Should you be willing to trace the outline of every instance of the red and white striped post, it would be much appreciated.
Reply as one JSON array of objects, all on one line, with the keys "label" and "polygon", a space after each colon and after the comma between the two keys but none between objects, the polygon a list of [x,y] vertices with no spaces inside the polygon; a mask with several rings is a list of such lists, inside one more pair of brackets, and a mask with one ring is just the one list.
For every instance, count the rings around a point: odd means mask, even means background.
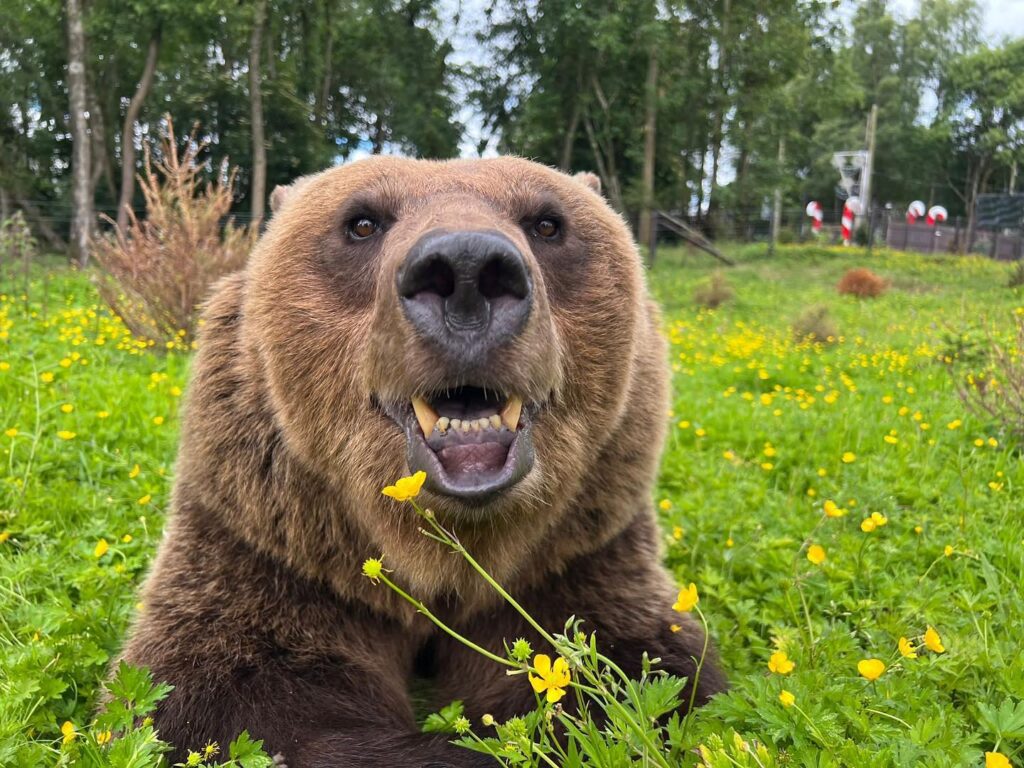
[{"label": "red and white striped post", "polygon": [[948,217],[948,212],[942,205],[935,205],[927,211],[926,224],[933,227],[946,221]]},{"label": "red and white striped post", "polygon": [[812,219],[812,230],[815,235],[819,234],[822,228],[823,218],[823,207],[818,201],[810,201],[806,207],[806,215]]},{"label": "red and white striped post", "polygon": [[916,200],[909,205],[906,215],[906,220],[908,224],[912,224],[925,215],[926,211],[926,207],[924,201]]},{"label": "red and white striped post", "polygon": [[841,234],[844,245],[849,246],[851,243],[855,218],[860,212],[860,202],[858,197],[851,197],[847,199],[842,212],[841,227]]}]

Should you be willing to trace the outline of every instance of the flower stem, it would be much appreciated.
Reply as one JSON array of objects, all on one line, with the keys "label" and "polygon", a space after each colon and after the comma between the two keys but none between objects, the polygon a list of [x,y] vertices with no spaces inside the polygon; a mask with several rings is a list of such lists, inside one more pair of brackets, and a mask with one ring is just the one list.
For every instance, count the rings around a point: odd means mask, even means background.
[{"label": "flower stem", "polygon": [[519,669],[518,665],[487,650],[466,638],[448,626],[438,618],[421,602],[404,591],[382,573],[378,578],[397,594],[411,604],[434,624],[458,641],[488,658],[503,665]]}]

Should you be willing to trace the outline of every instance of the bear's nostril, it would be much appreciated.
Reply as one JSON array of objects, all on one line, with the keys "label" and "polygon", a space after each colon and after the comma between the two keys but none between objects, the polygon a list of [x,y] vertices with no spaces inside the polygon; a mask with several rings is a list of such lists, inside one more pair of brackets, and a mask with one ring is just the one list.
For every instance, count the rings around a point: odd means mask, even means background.
[{"label": "bear's nostril", "polygon": [[506,259],[499,255],[490,259],[481,270],[478,280],[478,290],[486,299],[491,300],[503,297],[511,297],[517,299],[524,299],[528,292],[525,272],[516,264],[509,264]]},{"label": "bear's nostril", "polygon": [[455,292],[455,272],[443,257],[436,257],[420,263],[415,269],[409,280],[405,281],[403,296],[411,298],[420,293],[434,294],[443,298],[448,298]]}]

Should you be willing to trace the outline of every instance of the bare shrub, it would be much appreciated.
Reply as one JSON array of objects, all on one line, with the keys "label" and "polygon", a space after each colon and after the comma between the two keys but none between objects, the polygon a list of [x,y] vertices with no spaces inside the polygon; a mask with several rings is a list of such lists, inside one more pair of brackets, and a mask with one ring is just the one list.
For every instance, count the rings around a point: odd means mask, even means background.
[{"label": "bare shrub", "polygon": [[139,183],[145,199],[146,215],[142,220],[130,211],[128,226],[96,241],[95,257],[103,272],[96,277],[102,297],[136,337],[163,344],[191,341],[194,335],[198,307],[215,281],[243,266],[258,234],[255,227],[236,227],[227,217],[231,206],[236,169],[223,160],[215,180],[202,182],[202,165],[197,158],[206,145],[198,142],[194,131],[180,153],[171,121],[168,115],[159,161],[154,163],[147,145]]},{"label": "bare shrub", "polygon": [[846,272],[837,285],[838,293],[845,295],[852,295],[862,298],[874,298],[884,294],[890,285],[887,281],[866,268],[855,268]]},{"label": "bare shrub", "polygon": [[713,309],[718,307],[734,298],[735,292],[725,276],[720,270],[716,270],[711,276],[708,281],[698,286],[694,293],[694,300],[697,305],[708,308]]},{"label": "bare shrub", "polygon": [[1024,441],[1024,316],[1017,313],[1014,317],[1014,328],[1007,343],[1000,341],[990,334],[985,361],[970,373],[964,374],[962,366],[950,368],[956,372],[957,392],[968,410],[981,418],[993,420],[1006,434],[1012,435],[1018,442]]},{"label": "bare shrub", "polygon": [[1024,285],[1024,258],[1016,262],[1014,267],[1011,272],[1008,282],[1008,288],[1018,288]]},{"label": "bare shrub", "polygon": [[793,323],[793,333],[798,341],[810,341],[824,343],[834,343],[838,338],[838,331],[827,307],[823,306],[816,306],[808,309],[799,316]]}]

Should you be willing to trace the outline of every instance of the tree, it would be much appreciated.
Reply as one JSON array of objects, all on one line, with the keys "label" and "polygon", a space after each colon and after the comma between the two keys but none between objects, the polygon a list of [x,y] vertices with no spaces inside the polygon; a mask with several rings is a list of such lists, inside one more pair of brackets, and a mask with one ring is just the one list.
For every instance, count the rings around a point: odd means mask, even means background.
[{"label": "tree", "polygon": [[93,185],[90,173],[91,140],[89,135],[86,66],[86,41],[81,0],[66,0],[66,17],[68,41],[68,73],[69,107],[73,147],[72,172],[72,200],[71,237],[72,259],[81,266],[87,266],[94,216],[92,189]]},{"label": "tree", "polygon": [[117,211],[117,227],[123,231],[128,222],[134,187],[135,171],[135,128],[139,115],[153,83],[162,39],[162,23],[158,21],[150,35],[145,63],[138,84],[125,112],[121,136],[121,183]]},{"label": "tree", "polygon": [[252,159],[251,214],[254,226],[258,227],[264,215],[266,192],[266,179],[267,169],[261,73],[262,42],[267,10],[267,0],[255,0],[249,45],[248,64],[248,77],[251,121]]},{"label": "tree", "polygon": [[985,48],[954,61],[943,86],[945,96],[944,117],[947,122],[951,147],[965,161],[966,169],[962,191],[953,187],[965,202],[968,218],[966,243],[972,242],[975,225],[975,209],[978,195],[985,190],[994,172],[1001,168],[1009,171],[1015,162],[1021,159],[1024,148],[1024,55],[1024,40],[1017,40],[998,48]]}]

